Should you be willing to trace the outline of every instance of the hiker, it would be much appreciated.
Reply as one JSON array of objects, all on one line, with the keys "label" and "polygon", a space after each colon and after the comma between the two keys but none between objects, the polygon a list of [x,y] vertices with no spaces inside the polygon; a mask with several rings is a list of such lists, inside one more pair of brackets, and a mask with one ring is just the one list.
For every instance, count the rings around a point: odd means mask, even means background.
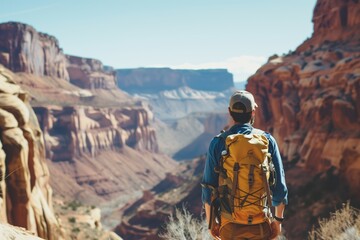
[{"label": "hiker", "polygon": [[[234,93],[230,99],[228,110],[233,122],[230,128],[212,139],[208,150],[202,183],[202,199],[211,235],[216,239],[226,240],[231,239],[274,239],[280,234],[284,211],[287,200],[287,189],[281,156],[275,139],[269,134],[252,126],[255,119],[255,109],[258,107],[253,96],[250,92],[242,90]],[[276,207],[272,212],[270,206]]]}]

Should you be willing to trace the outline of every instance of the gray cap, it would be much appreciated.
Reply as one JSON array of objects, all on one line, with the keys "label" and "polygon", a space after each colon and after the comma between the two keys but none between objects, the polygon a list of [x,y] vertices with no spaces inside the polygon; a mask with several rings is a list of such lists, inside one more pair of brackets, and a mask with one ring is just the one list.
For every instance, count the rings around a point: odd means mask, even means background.
[{"label": "gray cap", "polygon": [[[244,90],[238,90],[231,96],[229,104],[230,111],[238,113],[247,113],[253,111],[258,106],[255,102],[254,96],[249,92]],[[242,109],[234,108],[234,104],[239,102],[242,103],[244,105],[245,109]]]}]

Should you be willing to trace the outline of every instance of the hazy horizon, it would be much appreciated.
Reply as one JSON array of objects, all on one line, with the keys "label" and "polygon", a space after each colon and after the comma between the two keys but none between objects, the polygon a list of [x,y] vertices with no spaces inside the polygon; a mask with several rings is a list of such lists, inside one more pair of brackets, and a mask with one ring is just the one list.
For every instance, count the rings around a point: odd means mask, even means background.
[{"label": "hazy horizon", "polygon": [[275,1],[246,1],[232,0],[218,1],[214,0],[180,1],[156,0],[149,2],[143,1],[113,0],[97,1],[93,0],[87,1],[82,0],[76,1],[53,1],[37,0],[29,1],[14,0],[3,2],[0,11],[0,22],[16,21],[30,25],[40,32],[44,32],[57,38],[65,54],[97,59],[104,64],[115,68],[164,67],[188,69],[226,68],[233,74],[235,81],[244,81],[260,67],[273,54],[281,55],[293,50],[311,35],[313,29],[311,19],[316,0],[294,1],[279,0]]}]

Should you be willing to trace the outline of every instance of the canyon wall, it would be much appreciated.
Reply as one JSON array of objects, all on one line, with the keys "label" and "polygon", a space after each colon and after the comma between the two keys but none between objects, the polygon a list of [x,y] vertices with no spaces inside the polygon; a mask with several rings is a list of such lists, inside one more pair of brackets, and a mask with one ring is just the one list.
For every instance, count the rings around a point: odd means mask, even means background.
[{"label": "canyon wall", "polygon": [[[273,55],[249,80],[246,89],[254,94],[259,107],[256,113],[255,125],[273,134],[277,141],[283,158],[289,191],[289,204],[286,208],[283,228],[288,239],[306,239],[313,225],[317,224],[319,217],[328,217],[329,212],[340,207],[343,202],[350,200],[351,204],[359,207],[360,167],[360,36],[359,16],[360,6],[359,1],[319,0],[315,6],[313,19],[314,25],[314,34],[294,51],[282,56]],[[159,227],[173,209],[168,206],[175,205],[168,194],[170,189],[177,190],[171,194],[178,199],[187,199],[192,203],[187,205],[198,218],[201,214],[200,179],[194,182],[194,178],[181,174],[184,178],[167,175],[167,186],[164,182],[150,191],[144,192],[143,197],[126,208],[124,220],[116,229],[119,234],[130,239],[149,238],[158,239]],[[182,196],[181,186],[190,183],[193,188],[189,187],[188,198]],[[192,196],[193,190],[197,188],[198,196]],[[149,209],[160,209],[153,212]],[[155,228],[152,224],[157,224]]]},{"label": "canyon wall", "polygon": [[180,210],[184,207],[198,218],[202,213],[201,194],[201,188],[200,183],[205,163],[205,155],[190,161],[182,161],[175,171],[167,174],[165,179],[160,182],[150,190],[144,191],[141,198],[126,206],[122,222],[113,230],[126,240],[147,239],[160,239],[159,234],[164,230],[165,224],[168,221],[171,214],[174,214],[176,208]]},{"label": "canyon wall", "polygon": [[50,76],[60,78],[66,80],[70,80],[66,68],[66,58],[59,46],[57,39],[52,36],[42,33],[37,32],[34,28],[28,25],[14,22],[10,22],[6,23],[0,24],[0,63],[14,72],[22,72],[31,73],[40,76]]},{"label": "canyon wall", "polygon": [[38,124],[34,111],[30,106],[25,92],[14,82],[12,73],[0,65],[0,171],[0,221],[25,228],[37,235],[43,238],[50,239],[61,239],[61,236],[58,223],[52,208],[52,189],[49,184],[49,179],[50,175],[45,156],[45,147],[43,138],[43,134]]},{"label": "canyon wall", "polygon": [[125,91],[132,93],[156,93],[160,91],[171,90],[186,87],[196,90],[221,92],[234,86],[232,74],[231,74],[225,69],[188,70],[179,70],[167,68],[139,68],[137,69],[117,69],[117,82],[119,87]]},{"label": "canyon wall", "polygon": [[[56,197],[69,202],[75,201],[98,206],[112,201],[121,205],[120,199],[132,198],[137,192],[150,188],[166,176],[166,172],[171,171],[177,164],[170,158],[160,153],[154,129],[150,125],[153,115],[148,105],[141,100],[137,100],[117,88],[114,71],[109,67],[104,67],[99,60],[77,57],[63,54],[55,38],[38,32],[30,26],[19,23],[0,23],[0,63],[4,64],[18,90],[22,89],[28,95],[26,107],[30,108],[29,102],[35,109],[29,112],[24,110],[25,106],[19,105],[21,110],[16,110],[8,126],[1,131],[2,137],[1,166],[1,189],[10,192],[2,202],[2,215],[12,224],[24,227],[50,240],[53,233],[52,216],[44,215],[51,210],[51,189],[53,189]],[[23,99],[24,94],[18,94],[4,81],[0,86],[13,95],[19,95]],[[35,144],[31,137],[42,143],[40,150],[29,151],[30,146]],[[40,120],[32,133],[24,122],[36,122],[36,116]],[[9,158],[19,159],[10,163],[20,162],[20,166],[6,165]],[[15,104],[20,101],[11,95],[10,102]],[[25,120],[18,111],[24,111],[29,119]],[[43,162],[33,160],[39,153]],[[19,152],[14,151],[12,145],[19,146]],[[8,124],[9,120],[5,119],[3,124]],[[13,117],[18,123],[12,122]],[[3,135],[9,131],[9,136]],[[29,160],[25,158],[29,154]]]},{"label": "canyon wall", "polygon": [[117,83],[120,88],[135,97],[146,101],[150,104],[156,118],[168,122],[173,122],[190,114],[198,112],[226,112],[228,101],[234,88],[233,76],[225,69],[184,70],[176,70],[168,68],[140,68],[136,69],[120,69],[116,70],[117,74]]},{"label": "canyon wall", "polygon": [[359,14],[360,4],[356,1],[334,1],[318,1],[314,11],[314,29],[313,38],[304,42],[296,51],[288,55],[280,57],[273,57],[249,79],[247,89],[255,94],[259,107],[257,121],[258,126],[272,132],[278,141],[283,156],[290,161],[297,161],[300,165],[318,172],[324,171],[333,166],[338,169],[349,187],[353,195],[360,199],[359,191],[360,181],[358,177],[360,173],[360,57],[360,27]]},{"label": "canyon wall", "polygon": [[83,89],[113,89],[117,88],[116,81],[116,72],[111,70],[107,70],[99,60],[67,55],[66,57],[68,61],[67,68],[69,75],[71,83]]},{"label": "canyon wall", "polygon": [[115,109],[107,108],[101,109],[88,106],[71,106],[67,107],[46,106],[42,107],[35,107],[35,111],[38,117],[41,127],[46,134],[46,143],[48,152],[47,156],[54,161],[60,161],[72,159],[76,156],[80,156],[84,154],[88,154],[93,157],[97,155],[103,150],[120,148],[126,145],[132,148],[140,150],[147,150],[156,153],[158,152],[158,147],[154,130],[150,126],[147,111],[143,108],[131,107]]}]

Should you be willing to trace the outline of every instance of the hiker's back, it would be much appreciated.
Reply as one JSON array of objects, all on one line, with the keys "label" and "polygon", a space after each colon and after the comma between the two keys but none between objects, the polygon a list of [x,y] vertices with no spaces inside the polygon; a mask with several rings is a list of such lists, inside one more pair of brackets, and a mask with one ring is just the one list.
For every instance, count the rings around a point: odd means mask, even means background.
[{"label": "hiker's back", "polygon": [[271,164],[271,158],[268,149],[269,141],[261,130],[255,129],[249,134],[242,134],[240,133],[221,136],[225,139],[225,149],[222,153],[222,157],[219,168],[219,184],[218,191],[221,213],[221,227],[231,222],[234,223],[248,225],[263,223],[269,220],[271,213],[269,208],[270,202],[270,196],[269,183]]}]

